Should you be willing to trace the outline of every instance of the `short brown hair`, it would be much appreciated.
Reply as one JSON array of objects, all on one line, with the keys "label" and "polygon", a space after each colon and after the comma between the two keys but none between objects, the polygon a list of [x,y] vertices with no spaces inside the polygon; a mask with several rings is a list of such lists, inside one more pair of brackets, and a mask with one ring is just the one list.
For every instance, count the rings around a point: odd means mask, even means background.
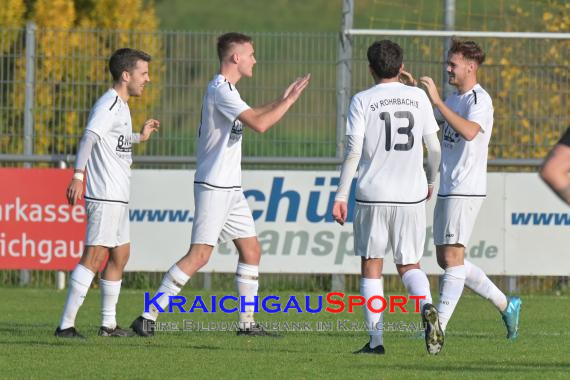
[{"label": "short brown hair", "polygon": [[448,55],[456,54],[460,54],[466,59],[474,61],[480,65],[484,62],[485,58],[485,54],[481,48],[473,41],[462,41],[454,38],[452,41],[452,45],[448,51]]},{"label": "short brown hair", "polygon": [[144,52],[139,50],[128,48],[122,48],[115,51],[110,58],[109,63],[109,70],[112,76],[115,83],[119,82],[120,79],[123,72],[126,71],[130,73],[135,69],[136,65],[139,60],[150,62],[151,60],[151,56]]},{"label": "short brown hair", "polygon": [[234,32],[230,32],[222,35],[218,38],[217,45],[217,50],[220,61],[222,61],[230,49],[232,44],[236,44],[251,43],[253,41],[251,37],[244,34]]}]

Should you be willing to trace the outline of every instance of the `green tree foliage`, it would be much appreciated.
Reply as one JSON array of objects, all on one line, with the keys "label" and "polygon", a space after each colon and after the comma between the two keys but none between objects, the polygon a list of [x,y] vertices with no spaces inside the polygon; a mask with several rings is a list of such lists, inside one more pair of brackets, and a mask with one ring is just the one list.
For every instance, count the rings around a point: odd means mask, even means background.
[{"label": "green tree foliage", "polygon": [[[93,103],[111,84],[111,78],[107,67],[109,55],[119,47],[131,47],[143,50],[152,55],[151,78],[155,84],[161,76],[161,42],[157,35],[158,23],[152,3],[141,0],[123,0],[119,3],[109,0],[38,0],[31,2],[20,0],[9,0],[7,7],[0,7],[0,27],[4,30],[6,26],[20,27],[19,33],[22,37],[25,13],[37,25],[36,44],[34,103],[34,154],[74,154],[78,138],[84,128],[89,110]],[[2,133],[1,150],[22,153],[22,115],[24,111],[25,56],[22,52],[15,60],[4,60],[13,67],[12,79],[16,84],[9,93],[10,108],[2,114],[3,128],[14,128],[21,133]],[[148,88],[144,96],[131,102],[134,130],[138,129],[149,115],[144,113],[158,100],[158,90]],[[19,39],[15,36],[7,47],[0,45],[0,53],[18,49],[14,45]]]},{"label": "green tree foliage", "polygon": [[[487,49],[490,54],[486,66],[497,66],[501,68],[492,72],[483,79],[494,84],[496,92],[494,96],[495,118],[498,128],[495,129],[494,144],[490,154],[494,157],[517,158],[543,158],[554,143],[559,139],[561,131],[570,126],[568,111],[570,73],[568,69],[570,62],[570,41],[550,39],[530,40],[522,39],[504,40],[492,39]],[[540,22],[542,26],[541,31],[550,32],[567,32],[570,28],[570,3],[549,1],[547,9],[541,14],[533,14],[524,8],[512,6],[512,10],[522,27]]]}]

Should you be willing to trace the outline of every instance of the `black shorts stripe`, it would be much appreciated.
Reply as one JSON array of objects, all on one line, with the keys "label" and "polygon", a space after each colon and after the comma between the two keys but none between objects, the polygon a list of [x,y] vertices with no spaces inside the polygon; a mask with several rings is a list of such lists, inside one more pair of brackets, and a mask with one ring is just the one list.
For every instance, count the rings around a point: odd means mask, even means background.
[{"label": "black shorts stripe", "polygon": [[110,112],[117,103],[118,101],[118,96],[117,95],[114,102],[109,109]]},{"label": "black shorts stripe", "polygon": [[473,194],[447,194],[445,195],[439,194],[436,196],[441,198],[456,197],[486,197],[486,194],[481,195]]},{"label": "black shorts stripe", "polygon": [[241,186],[229,186],[225,187],[213,185],[209,183],[205,182],[198,181],[194,181],[194,184],[205,185],[215,188],[222,189],[241,189]]},{"label": "black shorts stripe", "polygon": [[87,200],[94,201],[108,202],[115,203],[119,203],[128,205],[128,202],[118,200],[114,200],[102,199],[85,196],[83,197]]},{"label": "black shorts stripe", "polygon": [[395,204],[393,205],[402,204],[418,204],[425,201],[427,197],[426,198],[416,201],[407,202],[393,201],[371,201],[355,199],[356,203],[369,204]]}]

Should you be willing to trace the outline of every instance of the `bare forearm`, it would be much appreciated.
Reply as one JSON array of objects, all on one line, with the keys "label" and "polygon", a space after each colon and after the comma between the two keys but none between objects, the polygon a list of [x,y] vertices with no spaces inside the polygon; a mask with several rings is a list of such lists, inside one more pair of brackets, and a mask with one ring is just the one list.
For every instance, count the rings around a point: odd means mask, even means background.
[{"label": "bare forearm", "polygon": [[452,110],[443,102],[439,102],[436,106],[449,125],[466,140],[471,141],[479,132],[481,128],[480,128],[479,124],[463,118],[456,113]]},{"label": "bare forearm", "polygon": [[255,107],[255,110],[259,112],[260,113],[265,113],[270,111],[277,106],[280,101],[281,100],[276,100],[261,106]]},{"label": "bare forearm", "polygon": [[540,176],[551,189],[563,200],[570,205],[570,147],[562,144],[557,144],[551,152],[545,162],[540,171]]},{"label": "bare forearm", "polygon": [[265,106],[253,108],[242,113],[239,117],[240,120],[257,132],[263,133],[269,129],[282,119],[293,103],[286,99],[280,100]]}]

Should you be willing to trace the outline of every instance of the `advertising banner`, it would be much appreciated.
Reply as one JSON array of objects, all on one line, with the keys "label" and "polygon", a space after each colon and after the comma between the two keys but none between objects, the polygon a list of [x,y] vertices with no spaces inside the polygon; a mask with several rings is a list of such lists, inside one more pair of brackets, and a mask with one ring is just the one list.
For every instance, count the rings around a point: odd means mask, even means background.
[{"label": "advertising banner", "polygon": [[68,205],[65,196],[65,191],[72,174],[72,170],[50,169],[11,169],[0,169],[0,269],[41,269],[50,270],[55,269],[70,270],[74,268],[83,251],[83,242],[85,231],[86,217],[83,203],[72,207]]},{"label": "advertising banner", "polygon": [[[353,255],[352,215],[354,204],[354,181],[349,203],[349,220],[343,227],[335,223],[331,215],[339,173],[331,171],[243,171],[243,190],[252,211],[263,255],[260,270],[266,273],[360,273],[360,258]],[[553,195],[534,173],[489,173],[488,178],[488,196],[481,209],[465,255],[490,275],[570,275],[570,209]],[[66,204],[65,192],[72,170],[48,169],[0,169],[0,269],[73,269],[82,252],[86,218],[83,205],[72,207]],[[185,170],[134,170],[132,174],[130,211],[131,255],[126,271],[165,271],[189,250],[194,212],[193,187],[194,172]],[[230,241],[217,246],[210,261],[203,270],[207,272],[235,272],[238,254]],[[430,275],[443,272],[437,264],[433,242],[433,211],[436,199],[427,202],[426,240],[421,265]],[[396,273],[391,254],[385,259],[384,273]]]}]

